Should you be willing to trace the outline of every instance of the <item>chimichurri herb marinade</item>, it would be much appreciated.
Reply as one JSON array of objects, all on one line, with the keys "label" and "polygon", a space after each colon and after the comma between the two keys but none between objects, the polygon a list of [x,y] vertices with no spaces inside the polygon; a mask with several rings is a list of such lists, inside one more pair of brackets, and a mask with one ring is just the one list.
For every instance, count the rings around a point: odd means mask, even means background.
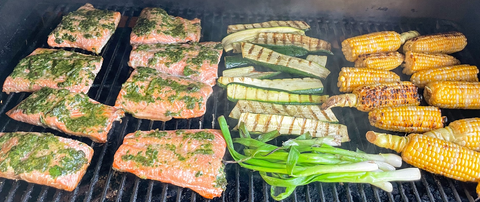
[{"label": "chimichurri herb marinade", "polygon": [[[191,158],[196,155],[214,155],[212,140],[214,140],[215,136],[214,134],[204,131],[200,131],[193,133],[189,132],[185,132],[182,130],[177,130],[175,135],[183,136],[182,139],[186,143],[190,144],[192,140],[200,141],[199,144],[200,146],[194,150],[189,151],[185,154],[180,153],[184,148],[181,142],[178,145],[166,143],[167,144],[152,144],[148,146],[145,152],[141,151],[134,153],[130,153],[130,150],[127,150],[127,153],[120,158],[125,161],[131,160],[143,166],[150,167],[154,166],[157,167],[156,163],[159,164],[163,163],[168,164],[168,160],[165,162],[158,162],[158,149],[167,150],[174,153],[178,161],[185,161]],[[135,134],[135,138],[144,138],[148,137],[157,138],[164,138],[169,132],[156,130],[146,133],[138,130]]]},{"label": "chimichurri herb marinade", "polygon": [[102,61],[102,56],[93,56],[62,50],[61,49],[55,50],[45,49],[34,55],[29,56],[21,60],[10,75],[14,79],[18,77],[28,79],[31,86],[39,79],[48,79],[53,81],[63,80],[59,78],[64,78],[63,81],[58,82],[57,85],[62,88],[69,87],[87,85],[93,81],[96,75],[94,72],[97,67],[96,65]]},{"label": "chimichurri herb marinade", "polygon": [[11,139],[17,139],[17,144],[9,149],[7,153],[3,154],[4,159],[0,162],[0,172],[5,172],[9,169],[13,169],[16,175],[27,173],[34,171],[44,172],[48,172],[50,176],[54,179],[58,177],[77,172],[88,162],[86,155],[82,150],[77,150],[69,147],[65,147],[65,143],[60,142],[59,139],[52,134],[48,133],[39,134],[35,133],[6,133],[2,136],[0,136],[0,149],[7,147]]},{"label": "chimichurri herb marinade", "polygon": [[71,12],[62,18],[62,20],[58,27],[53,31],[54,36],[56,37],[55,42],[59,44],[64,42],[64,40],[74,42],[78,39],[75,36],[64,32],[67,31],[71,33],[76,32],[82,33],[83,37],[88,39],[102,37],[105,29],[113,33],[115,29],[114,15],[114,11],[103,10],[95,9],[79,9],[79,10]]},{"label": "chimichurri herb marinade", "polygon": [[200,23],[192,23],[186,22],[186,28],[181,18],[169,15],[166,11],[160,8],[145,8],[135,26],[132,30],[137,36],[146,36],[153,33],[153,32],[160,33],[174,37],[178,37],[183,39],[186,38],[187,34],[196,30],[200,28]]},{"label": "chimichurri herb marinade", "polygon": [[[26,114],[42,114],[42,122],[45,118],[52,117],[56,117],[58,121],[64,124],[68,130],[75,132],[80,132],[84,134],[88,134],[92,132],[104,132],[102,131],[91,131],[92,128],[100,128],[100,130],[104,129],[109,123],[109,117],[102,112],[106,111],[109,106],[98,103],[92,103],[87,95],[72,93],[68,90],[63,89],[59,90],[47,88],[42,88],[41,90],[36,92],[20,103],[17,107],[18,110],[22,110]],[[83,116],[72,116],[72,111],[80,112]]]}]

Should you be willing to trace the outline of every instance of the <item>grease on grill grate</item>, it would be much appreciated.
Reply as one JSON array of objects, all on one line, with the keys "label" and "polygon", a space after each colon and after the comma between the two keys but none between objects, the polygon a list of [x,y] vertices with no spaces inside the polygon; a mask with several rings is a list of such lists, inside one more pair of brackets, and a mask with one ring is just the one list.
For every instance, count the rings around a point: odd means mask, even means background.
[{"label": "grease on grill grate", "polygon": [[[92,162],[80,184],[73,192],[67,192],[47,187],[19,181],[0,179],[0,201],[177,201],[205,201],[202,197],[191,190],[155,181],[139,179],[132,174],[115,172],[111,168],[114,153],[122,142],[125,135],[136,130],[148,130],[157,128],[161,130],[204,128],[219,128],[216,119],[219,115],[228,115],[234,104],[226,100],[226,93],[215,85],[214,92],[208,101],[206,114],[199,118],[163,122],[135,119],[129,115],[123,119],[123,123],[116,123],[110,132],[108,142],[104,144],[94,143],[86,138],[70,137],[86,143],[93,147],[95,152]],[[333,72],[325,81],[325,93],[330,95],[339,94],[336,84],[336,80],[341,67],[354,65],[344,60],[339,44],[344,38],[377,31],[390,30],[401,32],[416,30],[423,34],[451,31],[456,31],[456,24],[439,20],[418,20],[412,19],[393,22],[373,22],[330,19],[319,16],[271,16],[231,13],[214,13],[171,7],[162,7],[170,14],[191,19],[197,17],[202,20],[202,41],[220,41],[225,36],[228,24],[251,23],[272,20],[303,20],[311,25],[309,36],[321,38],[332,43],[335,56],[329,57],[327,67]],[[427,173],[422,171],[423,178],[419,181],[406,183],[396,182],[392,193],[385,192],[366,184],[337,184],[315,183],[300,187],[285,201],[463,201],[473,201],[475,196],[475,185],[471,183],[464,183]],[[123,82],[125,82],[132,70],[127,64],[130,51],[129,38],[132,26],[135,22],[142,8],[107,6],[97,8],[120,11],[123,16],[119,27],[101,54],[105,60],[102,68],[88,94],[92,98],[108,105],[113,105]],[[1,75],[8,75],[19,60],[38,47],[46,47],[47,36],[60,21],[62,15],[78,8],[79,4],[54,6],[40,6],[35,10],[43,17],[39,19],[37,13],[33,13],[25,20],[31,23],[30,34],[6,67],[0,70]],[[228,164],[226,168],[228,185],[222,197],[213,199],[213,201],[273,201],[270,197],[270,188],[257,173],[241,168],[235,164]],[[368,153],[391,152],[385,149],[381,149],[367,142],[364,137],[366,131],[371,129],[365,114],[349,108],[333,109],[341,124],[347,124],[350,134],[351,142],[342,144],[343,149],[359,149]],[[14,121],[5,116],[5,112],[27,97],[27,93],[8,94],[2,93],[1,97],[0,112],[0,128],[2,132],[21,131],[51,132],[64,137],[68,137],[59,132]],[[477,115],[480,111],[442,110],[449,120],[454,120]],[[464,63],[475,65],[472,55],[468,49],[454,55]],[[402,80],[409,80],[407,76],[401,74],[401,68],[396,68],[395,72],[402,76]],[[221,61],[219,71],[226,69]],[[280,143],[286,138],[280,138],[274,143]],[[228,153],[224,159],[232,160]]]}]

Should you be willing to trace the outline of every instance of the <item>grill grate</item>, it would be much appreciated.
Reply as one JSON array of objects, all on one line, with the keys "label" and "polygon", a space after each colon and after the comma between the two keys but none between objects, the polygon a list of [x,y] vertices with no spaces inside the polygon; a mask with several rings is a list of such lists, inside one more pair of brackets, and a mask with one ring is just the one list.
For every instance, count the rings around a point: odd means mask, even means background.
[{"label": "grill grate", "polygon": [[[157,128],[163,130],[197,128],[219,128],[214,119],[220,115],[227,115],[234,105],[226,100],[225,92],[215,85],[213,94],[207,103],[207,112],[203,117],[186,120],[174,120],[167,122],[155,122],[147,120],[139,120],[127,115],[121,123],[115,123],[107,143],[103,144],[95,143],[86,138],[70,137],[84,142],[93,147],[95,152],[92,162],[80,184],[72,193],[21,181],[0,179],[0,200],[8,202],[15,201],[189,201],[202,201],[206,200],[191,190],[154,181],[139,179],[132,174],[120,173],[112,170],[113,155],[122,142],[125,135],[139,129],[146,130]],[[323,17],[281,16],[246,13],[213,13],[204,11],[184,9],[167,4],[164,8],[171,14],[191,19],[195,17],[202,19],[202,41],[220,41],[226,34],[228,24],[260,22],[270,20],[303,20],[310,24],[313,29],[306,34],[331,42],[335,56],[329,58],[328,65],[332,72],[325,82],[326,94],[340,94],[335,84],[340,67],[353,65],[344,59],[339,47],[342,40],[349,37],[376,31],[389,30],[400,32],[411,30],[417,30],[423,34],[456,30],[463,31],[457,25],[446,21],[431,19],[400,19],[393,21],[356,21],[352,19],[332,19]],[[387,193],[369,185],[348,183],[340,184],[313,183],[296,189],[293,195],[285,201],[473,201],[476,196],[474,183],[464,183],[423,172],[422,180],[414,182],[393,183],[394,189],[393,193]],[[90,97],[109,105],[113,105],[123,82],[127,79],[131,70],[127,64],[131,47],[128,42],[132,26],[142,8],[114,6],[98,6],[99,8],[120,11],[123,17],[119,27],[102,53],[104,63],[89,93]],[[4,80],[19,60],[38,47],[47,47],[46,42],[47,35],[55,28],[64,14],[74,10],[82,5],[73,4],[54,6],[40,4],[26,19],[26,26],[32,27],[31,32],[23,34],[21,39],[9,43],[18,45],[6,67],[0,70],[0,79]],[[258,174],[229,163],[226,167],[228,184],[223,196],[211,201],[273,201],[270,196],[270,188]],[[373,129],[369,126],[366,113],[361,113],[353,109],[343,108],[333,108],[334,112],[342,123],[347,124],[352,141],[344,144],[343,148],[353,149],[357,148],[368,153],[391,152],[368,143],[364,137],[365,131]],[[27,131],[51,132],[61,136],[65,135],[55,131],[14,121],[8,118],[4,113],[26,97],[28,93],[6,94],[2,92],[0,110],[0,130],[8,132],[20,130]],[[479,111],[442,110],[444,114],[451,120],[475,116]],[[480,62],[467,50],[455,55],[464,63],[475,64]],[[407,76],[401,74],[400,67],[394,71],[402,76],[402,80],[409,80]],[[223,61],[220,62],[220,72],[224,69]]]}]

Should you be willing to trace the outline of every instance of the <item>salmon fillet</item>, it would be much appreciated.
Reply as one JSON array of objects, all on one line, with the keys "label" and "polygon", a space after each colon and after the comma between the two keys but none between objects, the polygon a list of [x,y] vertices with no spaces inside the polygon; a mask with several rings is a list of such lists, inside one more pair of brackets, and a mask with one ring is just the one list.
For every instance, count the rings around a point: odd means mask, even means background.
[{"label": "salmon fillet", "polygon": [[160,8],[144,8],[141,13],[135,25],[132,30],[130,41],[131,44],[145,44],[168,43],[174,43],[197,42],[199,41],[201,33],[200,19],[196,18],[192,20],[187,20],[183,18],[168,15],[166,11]]},{"label": "salmon fillet", "polygon": [[211,86],[215,85],[218,69],[218,64],[223,50],[220,42],[202,42],[204,43],[182,44],[167,44],[141,45],[134,48],[130,55],[129,66],[135,68],[140,66],[153,68],[166,73],[179,76],[186,76],[195,80],[203,82]]},{"label": "salmon fillet", "polygon": [[85,94],[81,93],[71,93],[70,91],[63,89],[42,88],[42,89],[34,93],[21,102],[15,107],[6,113],[11,118],[15,120],[39,126],[48,127],[71,135],[87,137],[91,139],[95,142],[104,143],[107,141],[107,135],[111,128],[114,121],[118,121],[124,116],[124,112],[114,107],[102,104],[90,98]]},{"label": "salmon fillet", "polygon": [[3,92],[9,93],[14,92],[32,92],[37,91],[44,87],[48,87],[58,89],[67,89],[73,92],[80,92],[87,93],[91,86],[103,63],[103,58],[100,56],[95,56],[57,49],[52,49],[38,48],[19,62],[12,72],[6,79],[3,86]]},{"label": "salmon fillet", "polygon": [[66,47],[79,48],[99,54],[103,48],[115,31],[121,18],[121,14],[119,12],[95,9],[91,4],[87,3],[75,11],[70,13],[63,17],[61,22],[52,32],[48,37],[47,44],[53,47]]},{"label": "salmon fillet", "polygon": [[131,114],[137,118],[163,121],[167,121],[173,118],[178,118],[185,119],[197,117],[204,115],[206,110],[206,103],[213,91],[212,87],[201,82],[195,81],[186,77],[173,76],[147,67],[139,67],[132,72],[128,80],[122,86],[116,102],[115,107],[120,108]]},{"label": "salmon fillet", "polygon": [[225,152],[226,144],[220,130],[206,129],[193,129],[189,130],[183,130],[161,131],[156,130],[148,131],[139,131],[129,134],[125,137],[124,141],[115,154],[114,158],[113,169],[123,172],[130,172],[143,179],[150,179],[172,184],[183,187],[189,188],[206,198],[212,199],[221,195],[227,184],[222,161]]},{"label": "salmon fillet", "polygon": [[0,177],[15,180],[24,180],[28,182],[52,187],[69,191],[74,190],[84,175],[88,166],[89,166],[94,152],[92,148],[82,142],[66,138],[59,137],[49,133],[23,132],[15,132],[13,133],[0,133]]}]

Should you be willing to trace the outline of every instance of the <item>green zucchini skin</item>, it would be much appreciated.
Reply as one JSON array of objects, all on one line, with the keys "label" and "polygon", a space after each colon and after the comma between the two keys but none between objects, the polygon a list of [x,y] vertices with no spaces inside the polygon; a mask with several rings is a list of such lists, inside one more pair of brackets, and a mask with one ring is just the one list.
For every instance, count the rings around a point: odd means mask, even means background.
[{"label": "green zucchini skin", "polygon": [[276,90],[280,90],[285,91],[290,93],[301,94],[319,94],[323,93],[324,88],[322,83],[319,79],[309,78],[300,78],[278,79],[272,79],[274,80],[266,79],[260,79],[245,77],[223,77],[223,76],[218,79],[218,83],[220,87],[224,87],[230,83],[240,83],[257,87],[258,88]]},{"label": "green zucchini skin", "polygon": [[225,70],[222,72],[223,76],[232,77],[245,77],[261,79],[267,79],[276,76],[282,72],[260,72],[255,70],[253,66],[248,66],[246,67],[241,67]]},{"label": "green zucchini skin", "polygon": [[229,83],[227,86],[227,99],[233,102],[240,100],[247,100],[263,102],[279,104],[295,104],[299,105],[312,104],[322,104],[328,99],[329,95],[316,95],[300,94],[290,93],[286,91],[274,89],[265,89],[259,88],[255,86],[239,83]]},{"label": "green zucchini skin", "polygon": [[226,56],[224,57],[226,69],[230,69],[230,68],[246,66],[254,65],[255,63],[242,57],[240,56],[242,55],[239,55],[235,56]]}]

